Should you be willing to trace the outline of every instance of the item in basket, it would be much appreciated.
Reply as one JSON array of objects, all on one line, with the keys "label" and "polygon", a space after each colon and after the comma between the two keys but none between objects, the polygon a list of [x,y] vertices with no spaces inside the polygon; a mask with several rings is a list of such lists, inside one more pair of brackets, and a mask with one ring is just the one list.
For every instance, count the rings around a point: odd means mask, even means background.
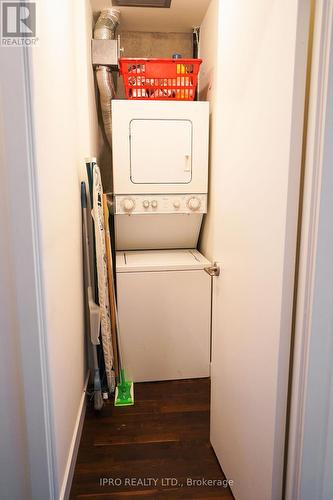
[{"label": "item in basket", "polygon": [[166,98],[174,98],[175,96],[175,92],[174,90],[166,89],[157,89],[151,93],[150,96],[152,98],[156,99],[161,98],[165,99]]},{"label": "item in basket", "polygon": [[141,87],[145,85],[146,81],[144,76],[140,75],[146,71],[144,65],[138,64],[137,65],[133,65],[128,68],[129,75],[128,80],[130,86],[133,87],[132,92],[132,97],[148,97],[148,93],[145,88]]},{"label": "item in basket", "polygon": [[[184,87],[185,90],[177,88],[177,92],[176,94],[178,99],[189,99],[189,97],[192,97],[193,93],[192,89],[193,85],[193,80],[188,76],[177,77],[177,87]],[[193,66],[186,64],[177,64],[177,70],[176,68],[177,75],[187,75],[193,73]]]},{"label": "item in basket", "polygon": [[[184,73],[185,73],[185,66],[182,64],[177,64],[176,67],[176,71],[177,75]],[[177,87],[183,86],[184,84],[184,79],[182,79],[179,77],[177,77],[177,81],[176,83]],[[184,98],[184,96],[181,92],[179,88],[177,88],[176,93],[177,99]],[[178,53],[174,53],[172,56],[173,59],[182,59],[182,55]]]}]

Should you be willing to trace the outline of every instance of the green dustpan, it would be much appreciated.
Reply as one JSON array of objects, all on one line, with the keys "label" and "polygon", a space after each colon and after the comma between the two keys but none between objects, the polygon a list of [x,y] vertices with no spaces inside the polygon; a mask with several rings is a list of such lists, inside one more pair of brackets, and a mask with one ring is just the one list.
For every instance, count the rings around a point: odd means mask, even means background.
[{"label": "green dustpan", "polygon": [[120,377],[119,382],[116,388],[115,395],[115,399],[114,406],[125,406],[134,405],[134,386],[132,381],[126,381],[124,369],[120,369]]}]

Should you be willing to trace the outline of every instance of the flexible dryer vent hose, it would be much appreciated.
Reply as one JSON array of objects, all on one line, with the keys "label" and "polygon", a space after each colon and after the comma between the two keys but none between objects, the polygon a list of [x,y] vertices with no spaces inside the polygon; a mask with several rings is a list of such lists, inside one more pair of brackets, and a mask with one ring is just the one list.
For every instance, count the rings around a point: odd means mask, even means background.
[{"label": "flexible dryer vent hose", "polygon": [[[105,133],[110,146],[112,148],[112,124],[111,103],[115,96],[115,91],[114,84],[111,72],[109,66],[98,66],[96,69],[96,75],[100,98],[102,116],[105,130]],[[94,30],[94,39],[114,39],[116,29],[119,23],[120,15],[120,11],[114,8],[110,8],[102,11],[96,23]]]}]

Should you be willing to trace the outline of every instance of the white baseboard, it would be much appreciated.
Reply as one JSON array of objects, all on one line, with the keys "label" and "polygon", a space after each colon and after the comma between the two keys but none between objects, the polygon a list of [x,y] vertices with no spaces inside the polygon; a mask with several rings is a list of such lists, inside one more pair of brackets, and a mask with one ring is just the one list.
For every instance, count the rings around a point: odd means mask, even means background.
[{"label": "white baseboard", "polygon": [[89,378],[89,374],[88,372],[85,382],[83,393],[81,398],[74,430],[70,448],[66,467],[63,481],[59,496],[59,500],[68,500],[69,498],[76,462],[82,431],[85,416],[86,408],[86,391],[88,383]]}]

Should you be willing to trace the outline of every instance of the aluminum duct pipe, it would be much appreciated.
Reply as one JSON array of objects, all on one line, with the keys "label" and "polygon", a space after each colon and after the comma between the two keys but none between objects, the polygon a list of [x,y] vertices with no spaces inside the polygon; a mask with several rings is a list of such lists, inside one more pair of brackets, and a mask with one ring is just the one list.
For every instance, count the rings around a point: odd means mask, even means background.
[{"label": "aluminum duct pipe", "polygon": [[[110,68],[107,66],[96,66],[96,75],[100,98],[102,115],[106,136],[111,148],[112,146],[112,123],[111,102],[115,95],[115,91],[114,84]],[[94,29],[94,39],[114,39],[116,29],[119,23],[120,15],[120,11],[113,8],[102,10]]]},{"label": "aluminum duct pipe", "polygon": [[112,108],[111,103],[115,96],[115,91],[114,84],[110,68],[106,66],[98,66],[96,69],[96,75],[100,98],[101,109],[105,132],[110,147],[112,147]]}]

